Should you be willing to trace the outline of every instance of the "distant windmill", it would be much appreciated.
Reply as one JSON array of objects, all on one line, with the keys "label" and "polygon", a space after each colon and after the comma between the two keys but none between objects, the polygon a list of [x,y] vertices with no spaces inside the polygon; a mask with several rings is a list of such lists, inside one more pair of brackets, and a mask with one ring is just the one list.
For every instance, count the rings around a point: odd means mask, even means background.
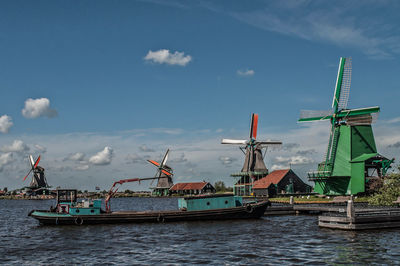
[{"label": "distant windmill", "polygon": [[169,194],[169,189],[173,186],[173,182],[172,179],[173,173],[172,168],[166,165],[166,163],[168,159],[169,149],[168,149],[165,154],[161,162],[159,163],[153,160],[148,160],[148,163],[149,162],[158,168],[155,177],[158,177],[157,182],[157,184],[155,188],[153,188],[153,195],[161,196],[165,196]]},{"label": "distant windmill", "polygon": [[[257,137],[258,119],[258,114],[253,113],[251,117],[250,135],[248,140],[222,139],[221,143],[224,144],[241,145],[240,148],[245,155],[245,159],[243,167],[241,172],[230,175],[236,177],[240,177],[234,186],[234,191],[235,195],[251,195],[252,191],[252,186],[254,182],[268,174],[268,170],[264,163],[264,159],[267,148],[271,146],[279,146],[283,143],[280,141],[259,141],[256,139]],[[262,151],[265,147],[265,152],[263,155]]]},{"label": "distant windmill", "polygon": [[38,165],[40,161],[41,157],[40,156],[35,160],[37,161],[34,160],[32,155],[29,155],[28,157],[31,168],[28,173],[23,179],[24,182],[28,176],[32,173],[32,178],[30,184],[28,188],[31,190],[30,193],[38,193],[40,189],[41,190],[49,188],[49,186],[45,177],[44,170],[46,170],[42,167]]},{"label": "distant windmill", "polygon": [[315,182],[315,191],[321,194],[330,194],[334,195],[343,194],[356,194],[361,192],[365,192],[365,183],[369,181],[371,173],[375,171],[379,177],[385,175],[393,160],[390,160],[378,154],[375,143],[371,125],[375,120],[380,109],[378,106],[358,109],[347,109],[351,82],[352,66],[352,62],[351,58],[340,58],[338,73],[333,98],[332,107],[333,111],[302,111],[300,117],[299,122],[307,122],[325,120],[330,120],[331,124],[330,135],[327,150],[324,156],[324,160],[318,165],[318,171],[308,173],[309,179]]}]

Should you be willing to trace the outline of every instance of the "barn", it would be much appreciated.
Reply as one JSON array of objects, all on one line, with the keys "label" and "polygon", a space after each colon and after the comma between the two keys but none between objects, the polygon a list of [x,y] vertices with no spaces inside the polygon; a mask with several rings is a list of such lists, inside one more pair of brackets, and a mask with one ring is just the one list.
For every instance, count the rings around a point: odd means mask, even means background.
[{"label": "barn", "polygon": [[172,186],[169,190],[170,194],[189,195],[195,195],[211,193],[215,193],[216,191],[214,187],[208,182],[202,181],[204,182],[196,182],[182,183],[178,183]]},{"label": "barn", "polygon": [[306,193],[311,192],[312,187],[304,182],[290,169],[284,169],[282,170],[276,170],[272,172],[266,176],[256,181],[253,186],[253,190],[254,196],[270,197],[274,197],[278,194],[283,194]]}]

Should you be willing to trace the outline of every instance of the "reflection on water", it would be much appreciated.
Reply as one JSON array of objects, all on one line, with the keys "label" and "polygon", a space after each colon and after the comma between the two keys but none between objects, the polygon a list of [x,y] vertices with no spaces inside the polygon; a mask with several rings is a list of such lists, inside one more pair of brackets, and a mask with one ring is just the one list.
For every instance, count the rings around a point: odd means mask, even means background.
[{"label": "reflection on water", "polygon": [[[29,264],[67,264],[76,263],[93,264],[100,263],[133,264],[154,264],[158,263],[173,264],[195,263],[200,264],[306,264],[389,264],[387,265],[400,264],[400,229],[375,231],[350,232],[318,228],[316,216],[283,216],[267,217],[257,220],[194,222],[155,224],[137,224],[86,226],[38,226],[37,221],[26,216],[31,209],[48,209],[53,201],[20,201],[0,200],[1,238],[0,251],[2,263]],[[162,199],[146,198],[126,198],[122,199],[113,199],[112,206],[114,210],[128,209],[133,210],[146,210],[177,209],[177,199],[173,198]]]}]

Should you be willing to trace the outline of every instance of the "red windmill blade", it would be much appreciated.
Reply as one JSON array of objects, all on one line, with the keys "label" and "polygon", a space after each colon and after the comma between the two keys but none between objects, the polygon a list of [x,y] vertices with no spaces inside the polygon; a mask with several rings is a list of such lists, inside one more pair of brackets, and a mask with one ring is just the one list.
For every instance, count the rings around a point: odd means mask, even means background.
[{"label": "red windmill blade", "polygon": [[23,181],[25,181],[27,177],[28,177],[32,170],[32,168],[28,173],[23,179]]},{"label": "red windmill blade", "polygon": [[33,168],[35,169],[38,165],[39,162],[41,158],[40,154],[39,156],[35,163]]},{"label": "red windmill blade", "polygon": [[258,114],[253,113],[252,116],[251,123],[250,134],[250,138],[252,139],[256,139],[257,135],[258,121]]},{"label": "red windmill blade", "polygon": [[149,162],[158,167],[161,165],[157,162],[153,160],[146,160]]},{"label": "red windmill blade", "polygon": [[160,171],[168,176],[172,176],[172,173],[169,172],[163,169]]}]

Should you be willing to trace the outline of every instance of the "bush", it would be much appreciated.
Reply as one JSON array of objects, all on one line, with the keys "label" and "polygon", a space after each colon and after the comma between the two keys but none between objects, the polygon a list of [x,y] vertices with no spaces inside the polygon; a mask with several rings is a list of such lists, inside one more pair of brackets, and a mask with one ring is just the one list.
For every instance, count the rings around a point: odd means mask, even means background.
[{"label": "bush", "polygon": [[370,198],[369,203],[372,205],[379,205],[386,206],[393,205],[393,201],[395,201],[400,195],[400,173],[396,173],[390,175],[383,180],[383,184],[381,188]]}]

